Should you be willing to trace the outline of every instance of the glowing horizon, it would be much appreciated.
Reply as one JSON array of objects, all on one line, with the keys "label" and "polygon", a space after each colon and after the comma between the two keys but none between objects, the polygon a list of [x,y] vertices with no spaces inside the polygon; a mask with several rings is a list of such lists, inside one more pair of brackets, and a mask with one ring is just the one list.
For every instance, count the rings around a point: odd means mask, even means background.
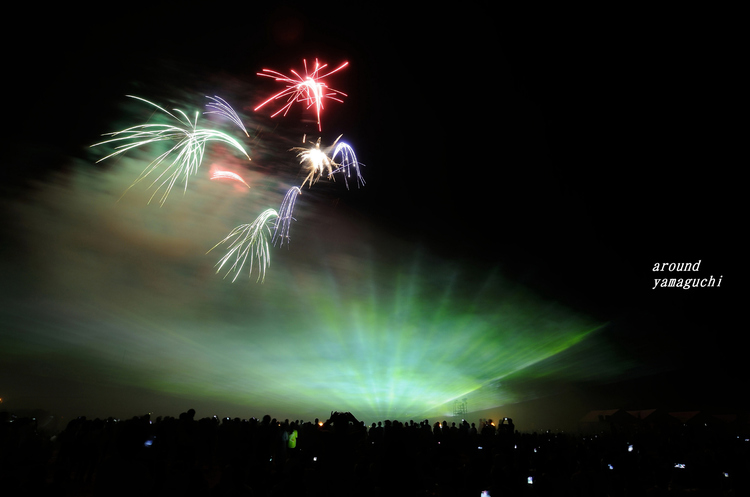
[{"label": "glowing horizon", "polygon": [[[62,318],[64,334],[35,330],[50,346],[34,349],[21,346],[25,353],[46,355],[55,363],[66,362],[67,351],[75,350],[82,366],[100,372],[95,376],[109,388],[120,386],[136,387],[175,398],[198,400],[217,404],[244,405],[290,417],[333,410],[350,411],[361,419],[402,419],[446,416],[454,400],[469,397],[472,412],[494,408],[515,401],[499,395],[491,384],[502,378],[532,373],[533,367],[582,341],[595,329],[590,321],[552,303],[543,303],[524,290],[513,290],[496,313],[445,291],[436,308],[433,292],[413,278],[397,285],[392,294],[378,282],[369,279],[362,294],[347,296],[329,274],[307,274],[302,279],[287,273],[285,281],[295,280],[294,295],[299,299],[284,316],[277,285],[261,306],[254,306],[251,313],[224,320],[214,312],[197,321],[191,312],[184,318],[154,315],[154,308],[144,315],[115,306],[61,312],[71,321],[89,323],[73,332]],[[43,304],[36,312],[43,317],[48,309]],[[253,320],[247,326],[240,323],[249,317]]]}]

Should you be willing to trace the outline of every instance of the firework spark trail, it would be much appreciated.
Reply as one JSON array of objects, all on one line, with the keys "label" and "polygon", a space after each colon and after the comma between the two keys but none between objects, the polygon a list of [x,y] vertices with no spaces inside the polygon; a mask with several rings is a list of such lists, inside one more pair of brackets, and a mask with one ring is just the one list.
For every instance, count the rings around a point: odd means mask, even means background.
[{"label": "firework spark trail", "polygon": [[211,180],[218,179],[228,179],[239,182],[250,188],[250,187],[241,176],[233,172],[220,170],[216,170],[218,171],[213,172],[210,178]]},{"label": "firework spark trail", "polygon": [[245,133],[248,138],[249,134],[239,116],[229,104],[223,99],[217,96],[212,97],[210,96],[205,96],[213,101],[206,105],[209,109],[215,109],[204,113],[205,114],[217,114],[225,117],[229,119],[239,126]]},{"label": "firework spark trail", "polygon": [[336,69],[321,75],[320,72],[327,67],[327,64],[320,65],[319,61],[315,59],[315,68],[312,73],[308,73],[306,60],[303,59],[305,74],[304,78],[295,71],[291,70],[293,77],[287,76],[274,70],[264,69],[257,75],[271,78],[279,82],[286,83],[286,88],[269,98],[254,109],[256,111],[271,101],[277,100],[287,97],[287,103],[270,116],[274,117],[281,113],[285,116],[295,102],[302,102],[307,104],[307,108],[315,107],[317,118],[318,130],[322,130],[320,115],[324,107],[323,100],[328,99],[344,102],[338,95],[346,97],[345,93],[327,86],[322,80],[346,67],[349,62],[345,62]]},{"label": "firework spark trail", "polygon": [[[348,180],[351,176],[351,168],[355,169],[357,185],[359,187],[364,185],[365,181],[361,174],[360,166],[364,165],[358,162],[356,156],[352,147],[347,144],[342,142],[336,146],[331,157],[331,162],[338,167],[334,170],[332,174],[340,172],[344,173],[344,180],[347,190],[349,187]],[[341,155],[341,162],[336,164],[335,160],[339,154]]]},{"label": "firework spark trail", "polygon": [[286,194],[283,200],[279,211],[279,215],[275,222],[272,240],[274,247],[279,240],[280,242],[279,246],[283,246],[285,238],[287,241],[288,246],[290,241],[289,231],[292,220],[296,220],[293,217],[293,212],[297,196],[302,193],[299,187],[292,187]]},{"label": "firework spark trail", "polygon": [[97,163],[136,148],[159,142],[176,141],[175,145],[152,161],[128,189],[147,177],[170,156],[176,153],[176,157],[152,183],[151,187],[164,178],[149,200],[149,204],[162,187],[167,186],[160,200],[162,206],[178,178],[184,176],[186,192],[190,175],[195,174],[203,160],[206,143],[210,141],[219,141],[229,144],[241,152],[250,160],[249,156],[240,143],[230,136],[218,131],[206,129],[197,128],[198,112],[193,122],[182,110],[174,109],[182,118],[147,100],[127,94],[127,96],[150,104],[178,121],[183,127],[165,124],[144,124],[105,134],[114,138],[91,145],[92,147],[111,143],[126,142],[116,146],[114,152],[98,160]]},{"label": "firework spark trail", "polygon": [[252,223],[241,225],[232,230],[230,234],[212,248],[209,252],[220,245],[231,240],[227,254],[219,260],[217,274],[231,258],[233,262],[225,277],[234,271],[236,276],[232,279],[233,283],[241,271],[249,255],[250,259],[250,267],[249,274],[252,275],[254,262],[257,258],[258,269],[258,277],[256,281],[264,281],[266,270],[270,263],[270,254],[267,236],[271,234],[269,223],[273,218],[278,218],[278,213],[273,209],[268,208]]}]

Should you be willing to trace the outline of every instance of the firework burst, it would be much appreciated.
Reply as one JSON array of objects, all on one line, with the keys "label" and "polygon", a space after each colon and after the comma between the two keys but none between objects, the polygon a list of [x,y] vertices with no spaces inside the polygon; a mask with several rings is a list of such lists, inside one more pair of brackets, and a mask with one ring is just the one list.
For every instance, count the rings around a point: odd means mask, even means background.
[{"label": "firework burst", "polygon": [[[136,148],[147,146],[159,142],[175,142],[175,144],[149,164],[129,188],[141,181],[162,165],[167,164],[163,171],[156,178],[149,187],[159,183],[150,199],[149,203],[160,190],[165,188],[160,200],[162,206],[179,177],[184,178],[186,192],[190,176],[195,174],[202,162],[207,141],[220,141],[232,146],[246,156],[249,161],[251,159],[240,143],[230,136],[219,131],[197,128],[198,111],[193,121],[180,109],[173,109],[180,117],[147,100],[133,96],[126,96],[148,103],[177,121],[181,126],[165,124],[147,124],[137,125],[120,131],[104,134],[113,138],[92,145],[92,147],[119,142],[114,152],[98,160],[97,163]],[[166,160],[170,157],[174,157],[171,163]]]},{"label": "firework burst", "polygon": [[286,194],[283,200],[279,211],[279,215],[275,222],[272,242],[274,246],[279,242],[279,246],[283,246],[285,238],[288,245],[290,240],[289,233],[291,222],[294,218],[292,216],[297,196],[302,193],[299,187],[292,187]]},{"label": "firework burst", "polygon": [[[313,145],[309,147],[293,147],[291,151],[296,151],[304,170],[309,171],[301,186],[309,183],[309,187],[320,179],[325,172],[327,179],[335,179],[334,175],[342,172],[347,189],[353,170],[356,178],[357,186],[364,185],[365,181],[361,174],[361,168],[353,149],[350,145],[339,141],[343,135],[340,135],[330,147],[320,148],[320,138],[315,142],[306,142]],[[335,161],[336,157],[340,157],[340,162]],[[333,148],[333,154],[329,153]]]},{"label": "firework burst", "polygon": [[221,170],[217,170],[212,173],[210,178],[211,180],[220,179],[227,179],[244,184],[249,189],[250,187],[241,176],[233,172]]},{"label": "firework burst", "polygon": [[[335,146],[335,148],[331,157],[331,161],[336,168],[331,174],[335,174],[339,172],[343,173],[345,185],[349,189],[349,181],[353,169],[356,178],[357,186],[364,185],[365,181],[361,173],[361,168],[362,164],[358,162],[354,151],[350,145],[342,142]],[[340,162],[336,164],[335,158],[340,155],[341,157]]]},{"label": "firework burst", "polygon": [[273,219],[278,218],[278,213],[273,209],[269,208],[263,212],[252,223],[239,226],[234,229],[221,241],[214,246],[209,252],[224,243],[230,242],[228,253],[217,262],[218,274],[228,261],[233,261],[225,277],[234,272],[233,283],[237,278],[248,258],[250,266],[249,273],[251,277],[253,270],[256,260],[258,276],[256,281],[264,281],[266,270],[270,263],[270,253],[268,239],[271,234],[271,223]]},{"label": "firework burst", "polygon": [[212,101],[205,106],[212,110],[203,113],[205,114],[217,114],[227,118],[234,122],[239,127],[243,130],[247,137],[250,137],[241,119],[231,106],[223,99],[217,96],[212,97],[206,96]]},{"label": "firework burst", "polygon": [[[298,151],[297,157],[300,157],[300,163],[309,173],[300,187],[304,187],[305,183],[309,183],[309,188],[320,179],[324,172],[328,172],[327,176],[330,178],[333,172],[333,161],[320,146],[321,139],[320,136],[316,142],[307,142],[314,145],[308,148],[302,147],[295,147],[290,150],[294,151]],[[306,141],[303,136],[303,143]]]},{"label": "firework burst", "polygon": [[270,102],[286,98],[286,103],[270,117],[274,117],[281,113],[285,116],[293,104],[297,102],[305,104],[307,108],[315,107],[319,132],[322,130],[320,115],[324,107],[323,100],[328,99],[343,102],[339,96],[347,97],[345,93],[329,87],[322,80],[346,67],[349,62],[345,62],[337,68],[328,72],[321,74],[328,64],[321,65],[316,58],[314,71],[308,73],[307,61],[303,59],[304,71],[304,76],[291,69],[292,76],[287,76],[274,70],[264,69],[257,75],[271,78],[286,85],[285,89],[275,94],[254,109],[256,111]]}]

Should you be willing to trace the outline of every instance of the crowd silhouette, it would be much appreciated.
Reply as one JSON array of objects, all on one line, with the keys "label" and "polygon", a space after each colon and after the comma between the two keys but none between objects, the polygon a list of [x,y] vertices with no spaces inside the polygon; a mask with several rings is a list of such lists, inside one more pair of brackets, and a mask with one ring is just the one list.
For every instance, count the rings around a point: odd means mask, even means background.
[{"label": "crowd silhouette", "polygon": [[750,496],[750,440],[747,435],[716,426],[671,426],[664,428],[592,433],[548,432],[520,433],[507,418],[496,424],[488,420],[475,424],[464,420],[435,422],[386,420],[368,426],[347,412],[332,412],[328,420],[277,420],[268,415],[249,419],[208,417],[197,419],[192,408],[176,417],[137,416],[127,420],[75,418],[56,434],[45,433],[33,418],[17,418],[5,412],[0,422],[0,494],[10,496],[104,496],[303,497],[372,496],[580,496]]}]

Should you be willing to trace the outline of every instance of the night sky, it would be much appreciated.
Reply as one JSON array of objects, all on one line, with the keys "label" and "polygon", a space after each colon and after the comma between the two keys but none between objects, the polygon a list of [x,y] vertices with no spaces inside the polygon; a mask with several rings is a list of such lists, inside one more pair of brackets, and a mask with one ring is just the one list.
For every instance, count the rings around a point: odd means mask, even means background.
[{"label": "night sky", "polygon": [[[115,9],[109,14],[60,10],[35,19],[21,36],[5,34],[6,180],[2,186],[2,300],[0,306],[0,397],[6,410],[43,409],[62,416],[176,415],[192,406],[199,415],[325,417],[332,410],[350,411],[365,420],[448,416],[462,398],[475,414],[535,418],[541,412],[575,417],[587,410],[616,408],[733,409],[748,407],[740,391],[748,376],[740,364],[739,249],[738,157],[736,32],[724,17],[704,12],[493,11],[465,2],[449,11],[402,11],[380,7],[365,13],[329,6],[267,7]],[[188,114],[205,111],[206,95],[224,97],[244,119],[250,139],[229,121],[203,115],[200,122],[231,134],[250,152],[251,162],[226,147],[208,145],[205,160],[186,188],[179,182],[161,208],[146,181],[130,186],[155,155],[146,149],[98,163],[100,135],[152,120],[154,109],[125,95],[135,95]],[[305,178],[294,152],[304,137],[328,145],[342,134],[361,160],[366,185],[360,188],[324,179],[299,195],[289,246],[274,247],[263,284],[245,272],[235,281],[214,269],[222,249],[209,250],[235,227],[280,204],[285,191]],[[350,62],[327,83],[347,94],[343,103],[327,101],[319,133],[313,112],[296,105],[287,116],[269,117],[275,107],[252,109],[281,87],[256,73],[267,67],[285,73],[317,58],[333,67]],[[715,278],[714,288],[654,288],[654,278]],[[251,187],[208,179],[214,165],[239,173]],[[653,272],[655,263],[698,263],[698,272]],[[17,12],[13,19],[31,19],[29,12]]]}]

